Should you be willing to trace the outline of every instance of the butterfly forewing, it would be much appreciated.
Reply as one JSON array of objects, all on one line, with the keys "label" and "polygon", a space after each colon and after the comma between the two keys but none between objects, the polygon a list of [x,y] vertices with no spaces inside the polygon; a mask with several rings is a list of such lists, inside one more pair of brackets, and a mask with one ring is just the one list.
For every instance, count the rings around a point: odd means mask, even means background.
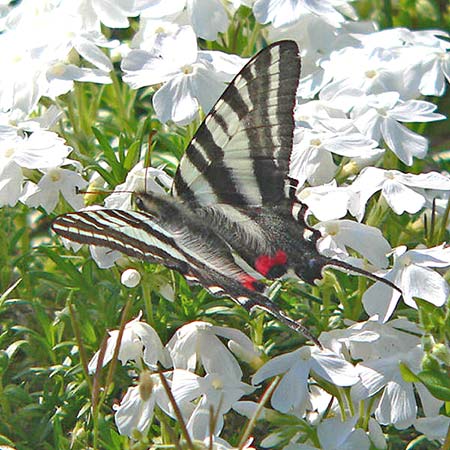
[{"label": "butterfly forewing", "polygon": [[52,224],[52,229],[57,233],[68,240],[84,244],[100,246],[119,251],[129,256],[152,262],[160,263],[184,273],[188,272],[186,259],[177,247],[169,233],[158,226],[151,217],[144,213],[131,211],[100,209],[98,210],[72,213],[59,216]]},{"label": "butterfly forewing", "polygon": [[297,45],[291,41],[281,41],[266,48],[252,59],[234,79],[199,128],[181,160],[173,185],[173,195],[194,207],[214,205],[220,203],[244,207],[253,207],[268,204],[276,204],[285,197],[284,186],[289,166],[289,160],[292,147],[294,124],[293,113],[296,91],[300,74],[300,59]]}]

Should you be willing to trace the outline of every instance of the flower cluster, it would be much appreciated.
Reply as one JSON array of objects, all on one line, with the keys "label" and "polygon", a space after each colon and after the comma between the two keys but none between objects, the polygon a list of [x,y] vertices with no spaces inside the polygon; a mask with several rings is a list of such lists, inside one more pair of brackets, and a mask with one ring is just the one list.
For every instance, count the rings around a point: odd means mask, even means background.
[{"label": "flower cluster", "polygon": [[[201,442],[217,441],[224,425],[224,415],[231,411],[257,420],[268,421],[278,413],[284,414],[291,426],[265,438],[263,445],[287,450],[304,448],[305,434],[298,431],[317,425],[318,448],[334,449],[346,445],[360,449],[385,448],[386,444],[380,425],[392,425],[401,430],[411,426],[434,439],[437,423],[443,429],[449,418],[439,413],[444,402],[430,394],[419,377],[412,383],[402,378],[402,367],[406,366],[411,373],[420,373],[424,352],[421,342],[422,333],[416,325],[402,318],[382,325],[374,320],[354,324],[345,330],[336,330],[322,334],[319,339],[324,348],[306,346],[275,357],[264,363],[261,354],[242,331],[231,328],[218,327],[205,322],[193,322],[178,329],[165,347],[152,327],[142,321],[140,316],[125,325],[122,341],[118,341],[118,331],[110,332],[103,358],[103,366],[110,361],[115,348],[119,345],[118,358],[124,365],[133,360],[140,377],[137,385],[130,387],[120,403],[115,408],[115,420],[120,433],[133,437],[145,433],[151,425],[156,407],[172,418],[177,417],[174,408],[179,410],[191,439]],[[271,396],[271,409],[243,398],[260,389],[263,381],[277,376],[281,378]],[[251,378],[252,385],[242,381],[243,373],[237,358],[256,371]],[[98,370],[100,352],[96,352],[89,365],[91,373]],[[311,448],[316,448],[317,441],[311,433],[307,441]],[[157,371],[158,362],[167,369]],[[366,429],[360,425],[362,420],[370,426]],[[224,345],[221,339],[228,340],[228,346]],[[333,418],[327,417],[331,410]]]}]

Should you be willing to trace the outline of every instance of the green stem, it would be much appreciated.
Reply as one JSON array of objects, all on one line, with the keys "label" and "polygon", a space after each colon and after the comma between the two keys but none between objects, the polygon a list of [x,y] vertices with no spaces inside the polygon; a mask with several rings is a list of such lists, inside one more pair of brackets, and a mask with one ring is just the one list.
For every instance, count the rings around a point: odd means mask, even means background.
[{"label": "green stem", "polygon": [[387,28],[392,28],[393,26],[392,7],[391,0],[383,0],[383,9],[385,20],[386,29]]},{"label": "green stem", "polygon": [[123,97],[121,89],[121,85],[114,71],[111,74],[111,78],[113,82],[113,88],[115,95],[116,99],[116,103],[118,110],[118,117],[120,121],[121,128],[126,130],[127,135],[131,136],[134,132],[130,129],[128,113],[126,106],[123,100]]},{"label": "green stem", "polygon": [[181,429],[181,432],[186,442],[187,446],[190,450],[195,450],[195,448],[187,429],[180,409],[175,399],[168,383],[163,373],[162,372],[158,372],[159,377],[162,385],[165,391],[174,410],[175,415]]},{"label": "green stem", "polygon": [[69,314],[71,322],[72,328],[74,331],[75,337],[80,355],[80,359],[84,375],[89,387],[90,392],[92,393],[92,384],[91,380],[89,376],[88,367],[88,362],[85,349],[82,338],[80,328],[79,328],[75,310],[74,309],[70,298],[69,296],[68,304]]},{"label": "green stem", "polygon": [[261,398],[257,408],[244,430],[239,442],[238,449],[242,450],[249,437],[255,426],[257,420],[263,410],[265,404],[266,404],[272,393],[278,384],[280,380],[280,376],[276,376],[268,387]]}]

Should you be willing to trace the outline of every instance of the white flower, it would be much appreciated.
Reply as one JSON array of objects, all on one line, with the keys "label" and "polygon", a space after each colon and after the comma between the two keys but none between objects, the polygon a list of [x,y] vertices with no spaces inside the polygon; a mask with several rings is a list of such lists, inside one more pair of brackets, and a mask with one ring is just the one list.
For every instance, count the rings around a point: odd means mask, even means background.
[{"label": "white flower", "polygon": [[141,16],[154,19],[159,19],[176,15],[181,13],[186,7],[186,19],[192,26],[197,36],[207,40],[216,40],[218,32],[225,32],[228,28],[229,19],[223,3],[219,0],[141,0],[139,7],[141,10]]},{"label": "white flower", "polygon": [[167,36],[158,41],[158,45],[150,52],[142,50],[132,50],[125,58],[122,63],[122,69],[125,73],[123,79],[133,88],[164,83],[153,96],[153,104],[158,118],[163,122],[170,120],[182,125],[190,122],[197,116],[199,105],[207,114],[225,87],[224,81],[230,81],[233,76],[243,65],[243,60],[235,55],[228,55],[222,52],[198,51],[195,35],[190,27],[184,26],[174,35]]},{"label": "white flower", "polygon": [[352,190],[347,187],[338,187],[336,181],[332,180],[330,183],[318,186],[304,188],[297,193],[297,197],[303,204],[307,205],[312,214],[319,220],[324,221],[328,220],[339,219],[345,216],[350,206],[354,202],[353,198],[356,194]]},{"label": "white flower", "polygon": [[[84,81],[93,81],[99,83],[110,83],[109,73],[112,69],[112,63],[99,47],[113,47],[117,43],[108,41],[100,32],[100,23],[95,20],[87,25],[83,23],[83,6],[78,2],[67,2],[41,10],[30,2],[22,2],[22,14],[14,11],[10,26],[0,38],[0,65],[6,69],[0,81],[0,110],[20,109],[25,114],[31,113],[35,108],[40,98],[45,95],[54,98],[73,89],[73,80]],[[74,59],[75,52],[96,67],[76,67],[68,62]],[[80,6],[80,11],[72,11],[70,4]],[[26,13],[25,3],[33,13]],[[81,3],[88,5],[86,1]]]},{"label": "white flower", "polygon": [[419,87],[421,94],[426,96],[428,95],[441,96],[445,93],[446,81],[450,83],[450,55],[448,42],[441,40],[439,41],[442,42],[441,46],[434,48],[425,47],[421,48],[414,47],[415,56],[417,57],[417,54],[421,55],[422,77]]},{"label": "white flower", "polygon": [[443,443],[448,433],[448,430],[450,426],[450,417],[442,415],[438,415],[433,417],[428,417],[418,418],[413,424],[415,429],[426,436],[430,440],[439,440]]},{"label": "white flower", "polygon": [[332,220],[319,223],[313,227],[321,231],[322,237],[318,242],[318,250],[322,253],[330,257],[348,255],[347,247],[351,247],[367,259],[371,263],[377,267],[382,268],[387,266],[388,262],[386,254],[391,251],[391,247],[379,229],[363,224],[346,219],[342,220]]},{"label": "white flower", "polygon": [[354,416],[344,421],[339,417],[327,419],[320,423],[317,428],[317,433],[321,446],[322,450],[339,450],[345,448],[352,448],[360,450],[369,450],[370,446],[370,440],[362,428],[355,428],[358,420],[358,416]]},{"label": "white flower", "polygon": [[116,186],[114,192],[107,197],[104,203],[106,208],[111,209],[119,209],[128,210],[132,209],[132,194],[138,192],[154,192],[160,194],[167,193],[164,188],[169,189],[173,183],[171,177],[164,172],[161,168],[143,167],[143,163],[140,162],[128,172],[125,182]]},{"label": "white flower", "polygon": [[[118,355],[118,358],[124,366],[129,360],[133,360],[140,366],[141,359],[150,367],[154,367],[159,360],[165,367],[169,367],[171,363],[169,355],[156,332],[151,326],[144,322],[140,321],[141,314],[139,316],[126,324],[124,330]],[[114,330],[109,332],[110,337],[108,338],[102,364],[104,366],[112,359],[118,340],[119,334],[119,330]],[[91,360],[88,367],[90,374],[96,371],[99,359],[100,351],[98,351]]]},{"label": "white flower", "polygon": [[406,365],[413,371],[419,371],[424,352],[419,345],[408,352],[396,353],[374,360],[366,361],[357,365],[361,382],[352,388],[352,395],[356,401],[360,399],[371,397],[383,389],[381,398],[375,410],[375,418],[382,425],[392,424],[399,429],[407,428],[415,421],[417,413],[417,405],[414,390],[415,386],[421,399],[425,414],[436,415],[443,402],[435,399],[420,383],[410,383],[403,380],[400,370],[400,362]]},{"label": "white flower", "polygon": [[380,168],[373,167],[369,167],[362,170],[362,171],[351,185],[351,189],[358,195],[354,197],[350,211],[358,220],[362,220],[367,202],[375,192],[380,191],[388,204],[396,214],[403,214],[405,211],[413,215],[425,206],[426,200],[425,189],[435,190],[450,191],[450,177],[446,174],[441,174],[436,172],[432,172],[420,174],[407,174],[394,170],[384,170]]},{"label": "white flower", "polygon": [[[443,305],[446,301],[450,291],[449,286],[443,277],[429,268],[434,267],[440,268],[450,266],[450,248],[443,245],[432,248],[409,250],[404,246],[398,247],[394,253],[394,264],[392,269],[382,277],[392,282],[402,290],[404,303],[413,308],[418,309],[414,297],[427,301],[438,307]],[[400,293],[380,282],[376,282],[364,293],[362,301],[366,312],[371,316],[376,314],[381,322],[385,322],[391,317],[400,298]]]},{"label": "white flower", "polygon": [[257,384],[266,379],[281,374],[285,374],[273,393],[271,401],[272,407],[281,412],[302,414],[308,402],[308,377],[316,375],[338,386],[350,386],[360,381],[354,366],[331,351],[308,347],[303,347],[295,351],[274,357],[258,370],[253,377],[253,384]]},{"label": "white flower", "polygon": [[423,158],[427,155],[428,141],[422,136],[413,132],[398,122],[427,122],[441,120],[446,116],[432,112],[437,108],[433,103],[417,100],[401,101],[399,92],[385,92],[377,95],[369,95],[363,100],[359,99],[359,104],[352,110],[351,115],[354,119],[354,125],[365,135],[379,142],[382,136],[387,145],[397,156],[403,162],[408,165],[412,165],[414,157]]},{"label": "white flower", "polygon": [[184,369],[194,371],[199,360],[207,373],[225,373],[237,379],[241,379],[242,375],[242,370],[234,357],[217,336],[219,336],[229,340],[229,348],[234,351],[237,347],[240,354],[245,350],[246,355],[252,352],[257,357],[258,353],[250,339],[243,333],[236,329],[214,326],[208,323],[198,321],[187,324],[180,328],[168,342],[167,347],[170,352],[173,362],[175,368]]},{"label": "white flower", "polygon": [[49,213],[54,210],[58,203],[60,192],[64,198],[76,211],[84,207],[83,196],[77,193],[77,188],[83,188],[87,186],[87,182],[76,172],[58,167],[46,170],[42,170],[43,175],[36,186],[29,182],[25,191],[21,199],[25,204],[31,207],[36,207],[41,206]]},{"label": "white flower", "polygon": [[312,13],[322,17],[331,24],[337,27],[346,19],[334,8],[345,3],[345,1],[338,3],[332,0],[256,0],[253,6],[253,12],[257,21],[264,24],[271,21],[273,27],[277,28],[289,25],[297,21],[303,15],[307,13]]},{"label": "white flower", "polygon": [[141,373],[138,386],[130,387],[120,403],[120,404],[113,407],[115,411],[115,422],[120,434],[132,437],[135,430],[145,433],[150,425],[153,417],[154,409],[156,404],[166,413],[173,416],[167,395],[162,385],[158,374],[150,374],[147,370]]},{"label": "white flower", "polygon": [[133,269],[128,269],[121,273],[121,283],[125,286],[131,288],[135,287],[139,284],[141,280],[141,276],[139,272],[137,270]]},{"label": "white flower", "polygon": [[0,125],[0,158],[4,160],[9,159],[15,161],[19,166],[29,169],[46,169],[62,165],[72,149],[65,144],[65,140],[53,132],[44,130],[37,130],[28,135],[15,127]]},{"label": "white flower", "polygon": [[342,91],[353,90],[359,90],[365,93],[380,93],[395,89],[396,79],[400,76],[399,72],[404,69],[404,64],[397,59],[391,50],[384,48],[362,48],[346,47],[342,49],[332,52],[329,57],[321,62],[321,66],[324,71],[322,76],[326,80],[334,80],[322,89],[319,98],[322,100],[334,101],[335,97],[339,96]]},{"label": "white flower", "polygon": [[375,316],[367,321],[356,323],[345,329],[338,329],[322,333],[319,339],[323,346],[345,357],[363,361],[379,359],[394,354],[402,354],[406,353],[419,345],[422,332],[417,325],[404,319],[396,319],[383,324],[378,322]]},{"label": "white flower", "polygon": [[[224,371],[220,373],[207,373],[203,378],[189,371],[178,369],[173,370],[172,388],[172,392],[177,403],[182,404],[200,398],[195,408],[188,421],[187,426],[191,436],[196,439],[202,440],[212,432],[215,434],[219,434],[223,426],[223,415],[228,412],[237,401],[244,395],[253,392],[254,388],[235,377],[235,374]],[[214,430],[210,430],[211,418],[211,413],[217,416],[216,426]]]},{"label": "white flower", "polygon": [[[306,181],[313,185],[323,184],[330,182],[336,171],[336,167],[333,161],[332,154],[349,157],[367,156],[380,153],[376,148],[377,144],[374,140],[366,138],[358,132],[344,127],[344,131],[333,129],[324,129],[324,127],[319,127],[322,129],[298,129],[296,135],[291,157],[290,170],[289,176],[297,180],[301,186]],[[330,120],[329,125],[332,125]]]},{"label": "white flower", "polygon": [[89,28],[93,26],[100,21],[106,26],[112,28],[126,28],[129,26],[128,17],[137,15],[137,13],[134,0],[83,0],[76,2],[69,0],[62,1],[62,5],[69,12],[73,11],[76,14],[82,19],[86,27]]},{"label": "white flower", "polygon": [[0,207],[7,205],[11,206],[15,206],[22,193],[22,187],[23,179],[22,170],[18,164],[11,160],[5,160],[0,157]]}]

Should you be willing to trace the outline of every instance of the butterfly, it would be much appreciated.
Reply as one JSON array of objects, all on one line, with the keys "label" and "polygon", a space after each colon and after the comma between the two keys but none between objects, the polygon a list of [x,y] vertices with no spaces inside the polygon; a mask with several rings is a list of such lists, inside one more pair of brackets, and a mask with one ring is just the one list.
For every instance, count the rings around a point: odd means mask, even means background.
[{"label": "butterfly", "polygon": [[320,278],[324,267],[333,266],[370,277],[399,289],[390,282],[340,260],[320,255],[316,244],[321,235],[305,221],[305,207],[292,195],[296,182],[288,177],[294,130],[294,111],[301,64],[298,46],[294,41],[285,40],[269,45],[250,60],[236,76],[207,115],[183,155],[174,178],[170,196],[141,191],[133,195],[138,211],[103,209],[65,214],[56,218],[52,225],[54,231],[65,238],[80,243],[106,247],[148,262],[161,264],[182,274],[189,282],[198,283],[215,295],[230,297],[249,311],[258,306],[291,328],[300,332],[317,344],[317,339],[300,323],[287,316],[265,293],[266,285],[260,278],[273,280],[292,272],[309,284]]}]

